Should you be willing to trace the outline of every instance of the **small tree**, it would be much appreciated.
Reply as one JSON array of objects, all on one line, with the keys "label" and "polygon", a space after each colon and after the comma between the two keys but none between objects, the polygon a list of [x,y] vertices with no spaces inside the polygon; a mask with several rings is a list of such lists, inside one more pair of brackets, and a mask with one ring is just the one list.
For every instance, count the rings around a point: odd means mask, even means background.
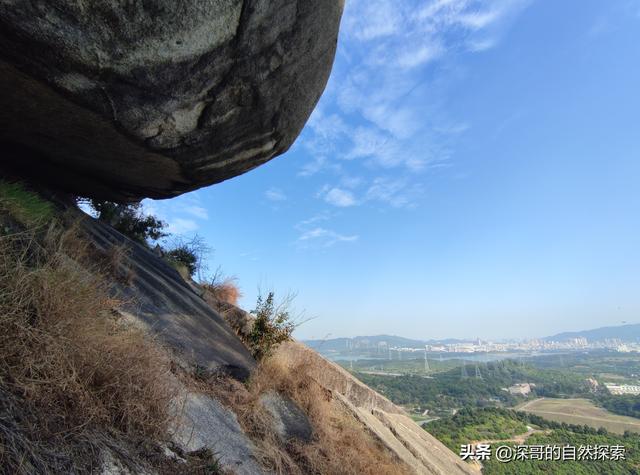
[{"label": "small tree", "polygon": [[104,200],[89,199],[86,201],[95,212],[98,219],[111,225],[113,228],[137,242],[144,245],[148,245],[149,240],[158,240],[168,235],[162,231],[166,227],[165,223],[155,216],[151,215],[147,215],[143,213],[141,203],[122,204]]},{"label": "small tree", "polygon": [[184,266],[187,270],[190,277],[194,277],[196,273],[200,274],[205,269],[204,262],[204,257],[211,251],[201,236],[195,235],[191,240],[185,240],[180,237],[173,239],[173,243],[171,247],[165,250],[165,258],[171,263]]},{"label": "small tree", "polygon": [[261,295],[257,300],[256,309],[251,312],[255,317],[253,327],[249,335],[247,343],[253,355],[258,361],[262,360],[271,355],[274,349],[282,342],[290,340],[292,333],[296,326],[291,320],[289,310],[290,299],[286,299],[282,304],[276,306],[273,292],[270,292],[265,300]]},{"label": "small tree", "polygon": [[165,252],[165,258],[171,262],[182,265],[187,269],[189,276],[193,277],[197,269],[198,262],[198,258],[191,250],[186,247],[178,247]]}]

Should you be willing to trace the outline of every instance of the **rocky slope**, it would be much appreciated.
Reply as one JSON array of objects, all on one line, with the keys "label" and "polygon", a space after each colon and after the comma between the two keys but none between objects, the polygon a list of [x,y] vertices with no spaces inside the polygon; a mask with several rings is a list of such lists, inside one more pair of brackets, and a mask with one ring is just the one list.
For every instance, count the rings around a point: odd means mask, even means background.
[{"label": "rocky slope", "polygon": [[[476,468],[465,463],[417,425],[400,408],[312,350],[297,342],[281,343],[276,352],[258,364],[243,343],[254,322],[250,314],[228,303],[218,301],[197,284],[186,280],[159,255],[59,199],[38,197],[35,193],[0,181],[5,196],[0,196],[0,290],[15,300],[2,300],[6,330],[0,350],[0,447],[13,447],[9,461],[0,450],[0,461],[15,469],[26,453],[30,465],[17,473],[58,473],[76,467],[71,473],[137,474],[193,473],[380,474],[472,474]],[[46,217],[48,221],[25,219],[34,213]],[[53,429],[59,439],[40,440]]]},{"label": "rocky slope", "polygon": [[[130,250],[118,262],[124,272],[133,271],[129,283],[115,282],[119,294],[129,297],[129,303],[122,312],[132,320],[140,323],[171,349],[174,356],[187,368],[196,364],[214,371],[219,370],[245,380],[255,367],[255,362],[231,328],[241,333],[250,329],[252,317],[243,310],[223,302],[214,303],[214,308],[208,305],[202,297],[200,288],[194,284],[188,285],[175,270],[155,254],[94,219],[82,215],[84,227],[102,252],[108,254],[123,243]],[[362,424],[362,429],[367,431],[405,465],[407,473],[452,475],[475,473],[475,468],[461,461],[459,457],[421,428],[397,406],[356,379],[345,370],[298,342],[290,342],[281,345],[274,356],[293,372],[304,368],[305,376],[327,390],[330,398]],[[238,473],[259,473],[263,471],[255,460],[255,444],[238,423],[235,414],[207,394],[187,391],[181,425],[176,430],[176,439],[184,450],[214,449],[221,454],[223,462]],[[282,406],[284,394],[276,393],[266,397],[272,404],[266,404],[264,411],[273,404]],[[273,428],[273,432],[283,431],[288,424],[281,420]]]},{"label": "rocky slope", "polygon": [[467,474],[476,473],[476,468],[461,461],[459,457],[419,426],[400,408],[359,381],[341,367],[325,359],[314,351],[298,342],[288,342],[279,349],[279,354],[288,361],[307,361],[312,369],[308,375],[332,392],[333,396],[343,403],[348,410],[392,452],[417,474]]},{"label": "rocky slope", "polygon": [[177,271],[152,251],[132,241],[104,223],[89,217],[70,207],[67,211],[67,220],[79,219],[85,232],[96,248],[106,255],[113,255],[119,252],[123,253],[117,260],[120,274],[127,278],[112,281],[113,289],[126,304],[118,310],[122,315],[158,337],[173,349],[175,358],[180,361],[182,366],[195,366],[213,372],[223,372],[245,380],[255,366],[255,361],[222,317],[204,302],[183,279]]},{"label": "rocky slope", "polygon": [[54,0],[46,2],[0,1],[0,88],[11,93],[0,96],[0,138],[3,150],[0,166],[15,173],[47,182],[82,195],[122,200],[169,197],[239,175],[286,151],[298,135],[325,87],[333,61],[343,0],[257,0],[119,1]]}]

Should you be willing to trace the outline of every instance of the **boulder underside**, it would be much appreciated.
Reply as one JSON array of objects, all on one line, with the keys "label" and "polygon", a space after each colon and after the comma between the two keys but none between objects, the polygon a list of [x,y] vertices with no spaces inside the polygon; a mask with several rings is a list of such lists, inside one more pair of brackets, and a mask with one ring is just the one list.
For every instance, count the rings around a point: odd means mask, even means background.
[{"label": "boulder underside", "polygon": [[343,0],[312,1],[258,0],[119,1],[57,0],[46,2],[8,1],[0,2],[0,115],[1,168],[10,173],[46,183],[81,195],[125,201],[170,197],[241,174],[286,151],[298,135],[325,87],[333,61]]}]

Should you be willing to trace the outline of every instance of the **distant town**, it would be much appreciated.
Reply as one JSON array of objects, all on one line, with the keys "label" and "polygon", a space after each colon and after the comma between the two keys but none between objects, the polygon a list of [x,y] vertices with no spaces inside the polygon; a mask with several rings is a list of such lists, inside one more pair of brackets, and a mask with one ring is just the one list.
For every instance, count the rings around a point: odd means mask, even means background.
[{"label": "distant town", "polygon": [[[583,337],[569,339],[564,341],[552,341],[537,339],[528,340],[520,342],[502,342],[498,343],[489,341],[484,341],[479,339],[474,342],[457,343],[434,345],[425,345],[426,351],[430,352],[461,353],[488,353],[511,352],[530,352],[555,351],[568,350],[570,351],[592,349],[605,349],[620,352],[640,352],[640,343],[628,343],[616,338],[597,341],[590,341]],[[396,348],[400,351],[421,351],[421,350],[405,348]]]},{"label": "distant town", "polygon": [[535,339],[521,341],[503,342],[495,342],[478,339],[474,341],[456,341],[452,343],[443,343],[427,344],[418,346],[414,343],[404,346],[383,340],[373,341],[360,336],[357,340],[345,339],[342,348],[331,347],[329,351],[348,355],[349,354],[374,353],[381,356],[388,355],[388,359],[392,359],[400,353],[410,353],[421,354],[425,352],[434,353],[466,354],[481,353],[555,352],[560,351],[606,350],[624,353],[640,352],[640,343],[624,342],[617,338],[613,338],[596,341],[590,341],[584,337],[572,338],[562,341]]}]

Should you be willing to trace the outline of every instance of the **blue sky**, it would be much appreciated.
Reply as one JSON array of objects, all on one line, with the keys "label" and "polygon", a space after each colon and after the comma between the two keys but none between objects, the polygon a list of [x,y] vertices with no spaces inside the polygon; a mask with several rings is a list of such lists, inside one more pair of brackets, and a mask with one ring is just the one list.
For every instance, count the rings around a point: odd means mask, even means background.
[{"label": "blue sky", "polygon": [[347,0],[334,68],[325,92],[304,131],[289,152],[243,176],[167,201],[144,202],[147,208],[167,221],[172,232],[188,236],[198,233],[216,250],[207,259],[211,271],[220,265],[227,274],[236,276],[244,294],[242,305],[250,310],[259,291],[296,292],[295,306],[311,318],[295,332],[299,339],[390,333],[425,339],[448,337],[523,338],[640,320],[640,1],[601,1],[439,0],[433,1]]}]

